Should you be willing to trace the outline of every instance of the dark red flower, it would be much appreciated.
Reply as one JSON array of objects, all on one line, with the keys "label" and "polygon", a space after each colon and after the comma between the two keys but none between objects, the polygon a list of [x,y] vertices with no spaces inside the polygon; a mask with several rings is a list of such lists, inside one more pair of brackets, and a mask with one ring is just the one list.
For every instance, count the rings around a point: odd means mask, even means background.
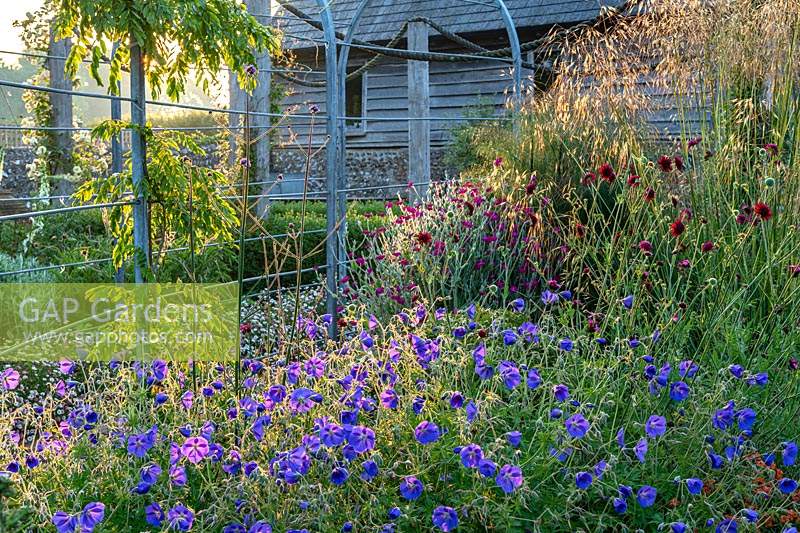
[{"label": "dark red flower", "polygon": [[655,191],[652,187],[648,187],[645,191],[643,196],[645,201],[650,202],[654,200],[655,198]]},{"label": "dark red flower", "polygon": [[778,148],[777,144],[773,143],[769,143],[764,146],[765,151],[771,156],[774,157],[778,155]]},{"label": "dark red flower", "polygon": [[690,268],[691,264],[689,260],[687,259],[683,259],[678,261],[677,266],[680,269],[686,269]]},{"label": "dark red flower", "polygon": [[757,202],[754,206],[753,210],[758,217],[767,222],[772,216],[772,211],[770,207],[766,204],[762,202]]},{"label": "dark red flower", "polygon": [[528,184],[526,186],[526,193],[530,195],[534,192],[537,186],[538,182],[537,176],[535,174],[531,176],[531,177]]},{"label": "dark red flower", "polygon": [[669,156],[663,155],[658,158],[657,163],[663,172],[667,173],[671,172],[672,168],[672,160]]},{"label": "dark red flower", "polygon": [[685,229],[685,225],[681,219],[676,219],[670,226],[670,233],[673,237],[678,238],[684,233]]},{"label": "dark red flower", "polygon": [[583,177],[581,180],[582,185],[586,186],[591,184],[595,182],[596,180],[596,175],[592,172],[587,172]]},{"label": "dark red flower", "polygon": [[701,245],[701,249],[703,253],[707,253],[712,251],[715,247],[715,244],[711,241],[706,241]]},{"label": "dark red flower", "polygon": [[798,265],[789,265],[788,269],[791,277],[794,278],[800,276],[800,264],[796,264]]},{"label": "dark red flower", "polygon": [[429,232],[423,231],[418,233],[416,237],[418,242],[419,243],[425,245],[430,244],[432,241],[432,236]]},{"label": "dark red flower", "polygon": [[577,223],[575,229],[575,233],[577,237],[582,238],[586,235],[586,226],[580,223]]},{"label": "dark red flower", "polygon": [[629,176],[627,180],[627,184],[631,187],[636,187],[640,185],[639,181],[640,179],[641,178],[637,175],[633,175],[633,174]]},{"label": "dark red flower", "polygon": [[617,178],[612,166],[608,163],[605,163],[598,168],[598,173],[603,180],[609,183],[611,183]]},{"label": "dark red flower", "polygon": [[698,136],[698,137],[691,139],[687,142],[687,148],[692,148],[698,145],[702,140],[702,136]]},{"label": "dark red flower", "polygon": [[643,240],[639,242],[639,248],[644,254],[649,255],[652,253],[652,249],[653,249],[651,242],[646,240]]},{"label": "dark red flower", "polygon": [[684,163],[683,159],[680,155],[676,155],[675,157],[674,155],[674,163],[676,170],[681,171],[685,170],[684,169]]}]

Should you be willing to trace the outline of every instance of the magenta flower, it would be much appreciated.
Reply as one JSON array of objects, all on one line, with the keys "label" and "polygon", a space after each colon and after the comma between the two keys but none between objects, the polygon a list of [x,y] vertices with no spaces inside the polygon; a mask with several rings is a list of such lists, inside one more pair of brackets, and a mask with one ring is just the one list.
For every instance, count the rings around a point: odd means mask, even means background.
[{"label": "magenta flower", "polygon": [[2,384],[4,389],[9,390],[13,390],[17,388],[20,382],[20,376],[19,372],[12,368],[7,368],[0,375],[0,381]]},{"label": "magenta flower", "polygon": [[202,437],[188,437],[180,449],[182,455],[188,459],[192,464],[196,464],[203,460],[209,453],[210,449],[208,441]]}]

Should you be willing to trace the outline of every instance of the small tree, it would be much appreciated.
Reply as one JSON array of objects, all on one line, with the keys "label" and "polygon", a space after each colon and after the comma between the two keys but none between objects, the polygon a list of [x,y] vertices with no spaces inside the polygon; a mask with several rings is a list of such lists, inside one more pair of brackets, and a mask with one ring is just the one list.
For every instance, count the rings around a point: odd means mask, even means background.
[{"label": "small tree", "polygon": [[[242,87],[252,91],[258,79],[253,72],[257,53],[277,53],[279,42],[273,30],[262,25],[246,11],[244,6],[233,0],[148,0],[144,3],[125,0],[59,0],[60,8],[55,20],[58,38],[72,37],[74,43],[65,68],[75,73],[83,60],[90,59],[90,72],[99,84],[109,82],[109,92],[116,92],[123,67],[131,58],[131,50],[137,46],[143,59],[143,69],[154,98],[165,92],[170,99],[177,101],[184,94],[190,73],[202,89],[208,93],[223,65],[238,76]],[[200,253],[209,241],[232,239],[232,229],[238,224],[235,209],[221,194],[222,173],[209,169],[196,169],[181,152],[202,153],[200,147],[188,136],[176,132],[155,134],[150,127],[109,121],[95,128],[94,136],[106,140],[128,128],[139,133],[150,146],[144,183],[134,184],[132,166],[127,164],[122,173],[84,183],[76,194],[81,202],[120,203],[131,190],[148,200],[153,247],[162,254],[171,246],[191,245],[194,252]],[[131,227],[132,208],[129,204],[110,208],[107,219],[116,243],[113,256],[117,268],[133,256],[144,264],[148,261],[133,242]],[[111,52],[108,79],[103,81],[99,67],[108,53],[110,42],[128,43]]]}]

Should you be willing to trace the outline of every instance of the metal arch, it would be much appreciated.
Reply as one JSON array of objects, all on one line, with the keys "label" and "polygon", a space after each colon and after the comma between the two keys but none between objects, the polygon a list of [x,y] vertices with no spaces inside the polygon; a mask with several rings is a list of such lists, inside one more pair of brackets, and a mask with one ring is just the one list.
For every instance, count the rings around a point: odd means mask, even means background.
[{"label": "metal arch", "polygon": [[[347,226],[346,213],[347,209],[346,156],[346,119],[342,118],[337,121],[340,142],[339,155],[336,168],[337,180],[340,192],[337,199],[337,218],[341,223],[337,234],[338,248],[337,262],[338,266],[338,275],[343,278],[346,274],[347,260],[346,242]],[[347,68],[352,41],[359,22],[370,0],[361,0],[355,11],[347,28],[343,44],[340,49],[338,61],[339,95],[339,102],[346,102],[346,88]],[[339,117],[344,117],[347,113],[342,113]]]},{"label": "metal arch", "polygon": [[[522,95],[522,57],[521,46],[516,26],[504,0],[494,0],[494,3],[499,10],[508,35],[512,56],[514,71],[514,98],[519,99]],[[346,80],[349,53],[356,28],[370,0],[361,0],[352,17],[347,29],[339,57],[339,75],[341,80]],[[344,83],[340,89],[340,101],[344,102]]]},{"label": "metal arch", "polygon": [[326,127],[328,139],[326,151],[327,185],[327,198],[326,281],[327,296],[326,301],[326,311],[331,317],[330,334],[334,338],[337,328],[337,291],[338,281],[336,269],[338,254],[338,238],[334,237],[337,230],[337,196],[338,184],[337,173],[341,140],[337,121],[340,114],[340,80],[338,76],[336,36],[333,19],[329,6],[329,0],[315,0],[320,10],[320,21],[323,26],[326,68]]},{"label": "metal arch", "polygon": [[514,68],[514,98],[515,104],[520,103],[522,96],[522,53],[519,38],[516,27],[504,0],[494,0],[502,16],[508,35],[512,52],[512,56]]},{"label": "metal arch", "polygon": [[[336,179],[340,192],[337,196],[337,218],[340,223],[337,234],[338,250],[339,275],[343,277],[346,273],[347,258],[345,245],[346,227],[346,203],[347,199],[346,188],[346,119],[338,117],[343,115],[337,115],[337,132],[339,145],[339,155],[336,166]],[[506,28],[512,52],[514,81],[513,94],[513,100],[516,108],[522,97],[522,56],[520,43],[516,27],[504,0],[494,0]],[[353,14],[347,28],[338,57],[338,102],[342,103],[346,102],[346,87],[347,69],[352,41],[361,18],[371,0],[361,0]],[[318,4],[323,0],[317,0]],[[330,268],[328,273],[330,277]]]}]

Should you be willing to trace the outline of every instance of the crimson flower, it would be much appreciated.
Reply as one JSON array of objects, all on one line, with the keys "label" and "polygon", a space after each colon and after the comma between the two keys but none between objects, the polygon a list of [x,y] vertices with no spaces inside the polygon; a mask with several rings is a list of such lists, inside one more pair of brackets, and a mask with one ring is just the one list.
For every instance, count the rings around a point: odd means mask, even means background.
[{"label": "crimson flower", "polygon": [[770,207],[766,204],[762,202],[757,202],[754,206],[754,211],[756,215],[764,221],[768,221],[772,216],[772,211]]},{"label": "crimson flower", "polygon": [[685,225],[681,219],[676,219],[670,226],[670,233],[673,237],[678,238],[684,233],[685,229]]},{"label": "crimson flower", "polygon": [[611,183],[617,178],[612,166],[608,163],[605,163],[598,168],[598,173],[603,180],[609,183]]},{"label": "crimson flower", "polygon": [[657,163],[663,172],[667,173],[671,172],[672,168],[672,160],[669,156],[663,155],[658,158]]}]

